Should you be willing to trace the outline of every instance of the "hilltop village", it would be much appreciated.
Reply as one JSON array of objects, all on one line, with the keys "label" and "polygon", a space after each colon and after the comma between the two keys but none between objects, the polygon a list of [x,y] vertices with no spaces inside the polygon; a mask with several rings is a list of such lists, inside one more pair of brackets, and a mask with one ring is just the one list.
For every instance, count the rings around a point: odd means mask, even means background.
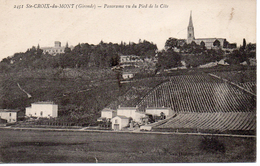
[{"label": "hilltop village", "polygon": [[54,41],[54,47],[33,47],[22,53],[17,53],[13,56],[3,59],[0,64],[2,85],[0,90],[1,94],[0,109],[1,126],[28,127],[40,127],[83,128],[87,130],[93,130],[140,131],[144,130],[157,131],[192,132],[210,132],[255,134],[256,128],[256,43],[247,43],[243,38],[243,45],[238,47],[236,43],[230,43],[224,38],[213,37],[209,38],[196,38],[191,13],[189,20],[186,39],[178,39],[171,37],[165,42],[164,50],[158,50],[156,44],[145,40],[135,43],[131,42],[118,44],[101,42],[97,45],[82,43],[75,46],[69,46],[67,42],[63,47],[59,41]]}]

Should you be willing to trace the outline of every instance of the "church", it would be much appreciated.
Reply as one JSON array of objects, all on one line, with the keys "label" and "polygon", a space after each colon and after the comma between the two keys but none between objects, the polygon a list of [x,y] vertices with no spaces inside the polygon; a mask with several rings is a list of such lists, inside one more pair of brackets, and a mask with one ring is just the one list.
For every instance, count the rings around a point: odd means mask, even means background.
[{"label": "church", "polygon": [[190,16],[189,23],[187,29],[187,38],[186,43],[189,44],[193,42],[194,41],[197,45],[201,45],[203,41],[204,43],[206,48],[209,49],[215,48],[214,44],[213,44],[216,40],[219,41],[219,48],[236,48],[236,43],[234,43],[230,44],[225,38],[195,38],[194,28],[193,26],[192,17],[192,13],[191,11]]}]

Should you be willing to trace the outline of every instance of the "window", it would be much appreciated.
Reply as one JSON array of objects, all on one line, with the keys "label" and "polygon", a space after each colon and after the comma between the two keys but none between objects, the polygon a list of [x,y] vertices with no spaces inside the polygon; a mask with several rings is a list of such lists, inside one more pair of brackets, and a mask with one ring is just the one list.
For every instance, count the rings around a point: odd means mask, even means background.
[{"label": "window", "polygon": [[116,125],[118,122],[117,118],[115,121]]},{"label": "window", "polygon": [[11,122],[11,119],[9,119],[9,122]]},{"label": "window", "polygon": [[42,110],[40,113],[41,117],[43,114]]},{"label": "window", "polygon": [[11,116],[11,113],[9,113],[9,116]]},{"label": "window", "polygon": [[35,114],[36,116],[36,113]]}]

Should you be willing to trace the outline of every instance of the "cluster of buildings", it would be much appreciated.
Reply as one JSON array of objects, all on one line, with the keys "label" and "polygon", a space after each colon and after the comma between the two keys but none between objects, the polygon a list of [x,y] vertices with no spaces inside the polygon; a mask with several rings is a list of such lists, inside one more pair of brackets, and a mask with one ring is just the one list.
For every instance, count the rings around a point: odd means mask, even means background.
[{"label": "cluster of buildings", "polygon": [[[233,49],[237,47],[236,44],[237,43],[230,43],[224,38],[195,38],[194,28],[192,20],[192,13],[190,13],[190,17],[189,22],[187,29],[187,38],[186,43],[189,44],[193,42],[194,41],[197,45],[201,45],[202,41],[204,43],[206,48],[209,49],[215,48],[214,43],[215,41],[219,41],[219,47],[223,49],[224,48],[229,49]],[[179,43],[182,44],[184,44],[184,41],[186,40],[180,39]]]},{"label": "cluster of buildings", "polygon": [[149,119],[154,119],[152,120],[160,119],[164,119],[168,117],[173,114],[173,110],[171,108],[167,107],[149,107],[145,109],[145,112],[142,112],[138,111],[138,107],[122,107],[118,106],[117,110],[115,110],[108,108],[104,108],[101,112],[101,117],[97,119],[97,121],[104,122],[111,122],[112,124],[111,128],[114,130],[121,130],[126,127],[131,126],[130,124],[136,124],[141,125],[149,123]]},{"label": "cluster of buildings", "polygon": [[[130,127],[136,125],[144,125],[150,123],[151,121],[154,122],[160,119],[161,120],[166,118],[173,114],[173,110],[168,107],[157,107],[159,108],[151,107],[147,107],[144,112],[139,111],[137,106],[135,107],[122,107],[118,106],[117,111],[109,108],[104,108],[101,112],[101,117],[97,119],[97,121],[104,122],[108,122],[112,123],[111,129],[116,130],[122,130],[123,128]],[[23,114],[23,117],[31,118],[35,119],[44,118],[54,118],[58,117],[58,105],[53,102],[36,102],[32,103],[30,107],[26,107],[25,112],[25,117]],[[0,109],[0,124],[12,123],[16,123],[18,121],[19,115],[20,110]]]},{"label": "cluster of buildings", "polygon": [[[25,113],[25,117],[44,118],[54,118],[58,117],[58,105],[53,103],[54,102],[36,102],[31,104],[31,107],[26,107]],[[19,113],[21,112],[20,110],[12,109],[0,109],[0,123],[2,124],[9,123],[13,123],[17,122],[18,118],[20,117]],[[24,117],[24,113],[22,116]]]}]

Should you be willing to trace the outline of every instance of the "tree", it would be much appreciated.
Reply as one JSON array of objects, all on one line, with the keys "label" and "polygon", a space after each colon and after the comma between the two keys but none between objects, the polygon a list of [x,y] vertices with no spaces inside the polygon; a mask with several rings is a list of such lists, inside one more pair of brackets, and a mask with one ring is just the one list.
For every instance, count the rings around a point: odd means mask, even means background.
[{"label": "tree", "polygon": [[203,41],[201,41],[200,45],[201,47],[205,47],[205,42]]},{"label": "tree", "polygon": [[159,53],[158,62],[157,67],[160,68],[164,68],[169,69],[175,67],[177,67],[181,65],[181,57],[179,53],[175,52],[172,50],[164,51],[163,49],[163,51]]},{"label": "tree", "polygon": [[170,38],[166,41],[165,46],[166,51],[172,49],[172,50],[177,47],[177,43],[178,45],[177,40],[176,38]]},{"label": "tree", "polygon": [[245,49],[246,47],[246,41],[244,37],[243,42],[243,44],[242,48]]},{"label": "tree", "polygon": [[227,56],[226,62],[230,64],[241,64],[239,63],[243,62],[247,60],[247,57],[244,51],[240,50],[234,50],[232,53]]},{"label": "tree", "polygon": [[224,48],[228,48],[229,44],[229,42],[225,39],[224,38],[223,47]]},{"label": "tree", "polygon": [[220,42],[217,38],[213,43],[213,46],[218,47],[220,47]]},{"label": "tree", "polygon": [[71,51],[72,50],[68,47],[68,43],[67,42],[64,50],[65,53],[70,53]]}]

